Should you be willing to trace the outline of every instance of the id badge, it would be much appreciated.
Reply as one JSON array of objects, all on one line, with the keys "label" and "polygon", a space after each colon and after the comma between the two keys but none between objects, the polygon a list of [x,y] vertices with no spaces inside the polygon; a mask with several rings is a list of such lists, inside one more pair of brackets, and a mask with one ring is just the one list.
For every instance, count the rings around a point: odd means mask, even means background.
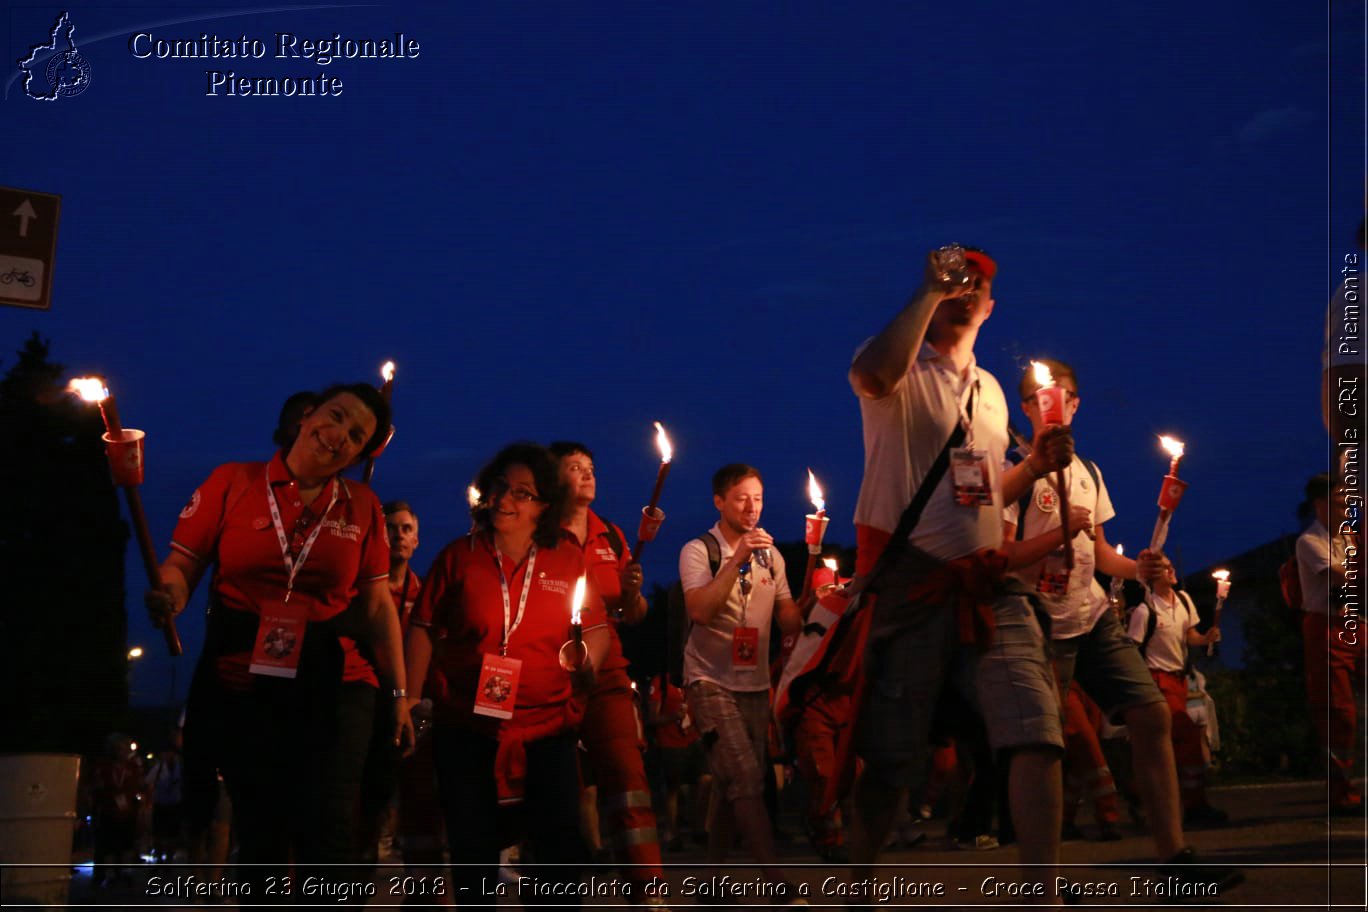
[{"label": "id badge", "polygon": [[493,654],[484,654],[472,711],[476,714],[502,719],[509,719],[513,716],[522,660]]},{"label": "id badge", "polygon": [[302,644],[306,630],[306,622],[303,609],[281,601],[262,604],[257,634],[249,669],[251,673],[281,678],[292,679],[297,676]]},{"label": "id badge", "polygon": [[951,450],[951,467],[954,498],[957,505],[968,507],[990,506],[992,502],[992,494],[988,484],[985,450],[960,447]]},{"label": "id badge", "polygon": [[1061,595],[1067,592],[1070,576],[1067,568],[1062,550],[1057,550],[1047,555],[1043,562],[1040,577],[1037,584],[1037,591],[1042,594],[1051,595]]},{"label": "id badge", "polygon": [[734,669],[753,669],[758,667],[759,657],[759,629],[755,627],[739,627],[734,629],[732,647],[732,665]]}]

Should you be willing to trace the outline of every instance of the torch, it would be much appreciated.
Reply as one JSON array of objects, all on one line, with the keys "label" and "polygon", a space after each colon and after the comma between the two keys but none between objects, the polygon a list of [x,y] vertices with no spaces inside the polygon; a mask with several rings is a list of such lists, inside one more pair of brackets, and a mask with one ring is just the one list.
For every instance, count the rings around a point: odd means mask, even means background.
[{"label": "torch", "polygon": [[665,517],[664,513],[657,506],[672,460],[672,445],[661,423],[657,421],[654,425],[657,431],[656,443],[660,454],[660,463],[655,484],[648,506],[643,508],[636,544],[633,550],[634,559],[640,563],[643,546],[654,539]]},{"label": "torch", "polygon": [[833,589],[841,587],[840,581],[839,564],[837,560],[832,558],[826,558],[822,561],[826,569],[830,570],[832,577],[831,584]]},{"label": "torch", "polygon": [[560,665],[567,671],[573,672],[582,668],[587,658],[587,649],[584,644],[581,614],[586,588],[586,577],[582,575],[576,582],[573,592],[571,603],[570,639],[562,645],[559,655]]},{"label": "torch", "polygon": [[1162,448],[1170,455],[1171,459],[1168,473],[1164,476],[1158,501],[1159,512],[1150,543],[1149,550],[1157,552],[1161,550],[1167,538],[1171,518],[1179,503],[1187,486],[1178,476],[1179,468],[1185,453],[1185,445],[1181,440],[1162,435],[1159,439]]},{"label": "torch", "polygon": [[[1112,576],[1109,587],[1109,601],[1111,606],[1120,620],[1125,607],[1124,586],[1124,580],[1119,574]],[[1116,544],[1116,553],[1118,557],[1123,556],[1124,550],[1122,544]]]},{"label": "torch", "polygon": [[[1220,622],[1220,615],[1225,601],[1229,593],[1231,585],[1229,580],[1230,571],[1223,569],[1212,572],[1212,577],[1217,580],[1216,602],[1212,627],[1218,630]],[[1215,642],[1207,644],[1207,655],[1211,656],[1214,652]]]},{"label": "torch", "polygon": [[809,468],[808,496],[816,512],[805,515],[805,540],[808,551],[807,565],[805,569],[802,595],[806,595],[812,586],[812,579],[829,519],[826,514],[823,492],[811,469]]},{"label": "torch", "polygon": [[[381,370],[382,382],[380,393],[387,405],[392,404],[392,393],[395,371],[395,365],[393,361],[386,361]],[[385,440],[367,459],[363,475],[363,483],[369,485],[373,476],[376,458],[384,451],[394,434],[394,427],[392,419],[389,430]]]},{"label": "torch", "polygon": [[[1036,400],[1043,424],[1066,425],[1065,391],[1055,385],[1051,372],[1045,364],[1032,360],[1032,368],[1037,385]],[[1059,499],[1060,522],[1063,538],[1065,566],[1071,576],[1074,566],[1073,537],[1070,533],[1069,520],[1069,492],[1065,479],[1064,468],[1055,472],[1055,485]],[[1024,516],[1019,518],[1022,523],[1026,520]]]},{"label": "torch", "polygon": [[[115,400],[100,378],[78,378],[71,381],[69,388],[84,400],[98,404],[106,429],[103,437],[114,482],[123,489],[150,588],[161,589],[162,585],[158,565],[138,487],[143,481],[143,453],[145,433],[141,430],[125,429],[121,425]],[[167,616],[162,625],[163,634],[170,656],[180,656],[183,651],[173,617]]]}]

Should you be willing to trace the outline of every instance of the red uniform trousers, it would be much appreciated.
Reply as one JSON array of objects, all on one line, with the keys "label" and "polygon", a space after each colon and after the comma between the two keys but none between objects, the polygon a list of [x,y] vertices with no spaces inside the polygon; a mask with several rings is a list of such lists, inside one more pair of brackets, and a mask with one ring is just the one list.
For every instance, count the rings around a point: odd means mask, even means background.
[{"label": "red uniform trousers", "polygon": [[650,786],[645,772],[635,704],[629,680],[624,671],[610,672],[591,695],[581,727],[580,737],[587,750],[601,804],[605,807],[608,831],[619,858],[632,866],[624,874],[630,882],[640,884],[662,875],[661,856]]},{"label": "red uniform trousers", "polygon": [[1326,770],[1332,804],[1343,807],[1360,806],[1362,798],[1354,783],[1356,708],[1355,693],[1363,694],[1365,679],[1365,663],[1364,628],[1360,625],[1351,629],[1341,622],[1331,625],[1326,614],[1304,613],[1302,622],[1308,703],[1316,729],[1327,758]]},{"label": "red uniform trousers", "polygon": [[[1075,684],[1071,684],[1066,696],[1064,708],[1064,731],[1067,771],[1065,782],[1064,822],[1073,824],[1078,804],[1084,800],[1092,801],[1096,823],[1117,823],[1120,819],[1115,781],[1105,759],[1089,709],[1096,710],[1096,705],[1085,698]],[[1100,709],[1096,715],[1100,722]]]},{"label": "red uniform trousers", "polygon": [[1200,727],[1192,721],[1186,710],[1188,689],[1185,676],[1180,672],[1170,672],[1150,669],[1152,676],[1165,698],[1171,713],[1172,741],[1177,769],[1183,808],[1187,809],[1205,804],[1204,784],[1205,764],[1202,752],[1202,735]]},{"label": "red uniform trousers", "polygon": [[[843,845],[844,839],[839,804],[825,805],[829,777],[841,774],[836,759],[836,745],[842,729],[849,724],[850,700],[849,695],[831,695],[823,694],[805,704],[793,730],[794,745],[798,769],[807,787],[806,824],[817,848],[828,848]],[[838,801],[849,794],[853,777],[847,774],[834,791]]]}]

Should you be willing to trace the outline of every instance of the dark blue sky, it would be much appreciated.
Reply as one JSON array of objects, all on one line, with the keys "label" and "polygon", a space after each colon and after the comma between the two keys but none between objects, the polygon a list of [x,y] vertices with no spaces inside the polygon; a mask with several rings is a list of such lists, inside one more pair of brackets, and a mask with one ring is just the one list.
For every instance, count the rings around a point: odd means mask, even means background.
[{"label": "dark blue sky", "polygon": [[[648,581],[671,582],[678,546],[714,521],[707,480],[721,462],[752,461],[767,475],[766,527],[782,539],[801,535],[808,464],[828,486],[832,541],[848,541],[862,461],[857,404],[844,378],[852,350],[905,303],[927,248],[953,240],[985,246],[1001,261],[996,311],[979,338],[979,360],[1011,388],[1025,358],[1048,355],[1074,362],[1082,378],[1078,447],[1101,465],[1119,513],[1107,535],[1135,551],[1148,541],[1163,462],[1154,434],[1186,438],[1189,490],[1170,539],[1191,571],[1293,530],[1303,479],[1326,465],[1317,394],[1325,306],[1363,209],[1363,11],[1361,3],[1250,2],[1025,5],[1017,3],[584,3],[387,4],[238,13],[230,6],[71,5],[77,47],[92,68],[86,93],[44,104],[25,97],[17,66],[7,65],[0,184],[62,194],[63,208],[51,312],[0,308],[0,351],[11,352],[36,328],[72,370],[107,374],[130,425],[148,430],[146,507],[163,549],[181,503],[216,463],[267,456],[277,406],[294,389],[372,377],[386,357],[397,361],[396,440],[376,472],[380,496],[410,499],[422,515],[421,565],[464,527],[463,490],[483,459],[508,439],[578,437],[598,450],[602,512],[632,529],[655,473],[651,420],[666,422],[678,451],[663,503],[669,517],[647,560]],[[275,60],[273,36],[388,38],[397,30],[420,43],[420,57],[406,60]],[[134,59],[127,42],[139,30],[163,39],[257,37],[271,48],[264,60]],[[205,97],[210,69],[252,76],[337,77],[340,98]],[[141,572],[130,550],[130,641],[154,647],[134,678],[139,702],[163,698],[167,663],[140,610]],[[45,38],[62,6],[10,10],[2,44],[13,62]],[[202,591],[182,624],[191,659],[200,648]]]}]

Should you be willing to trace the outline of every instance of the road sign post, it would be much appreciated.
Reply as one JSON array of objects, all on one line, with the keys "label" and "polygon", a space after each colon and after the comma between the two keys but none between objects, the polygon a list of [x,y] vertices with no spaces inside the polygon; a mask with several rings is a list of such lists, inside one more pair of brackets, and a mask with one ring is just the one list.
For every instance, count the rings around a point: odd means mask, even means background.
[{"label": "road sign post", "polygon": [[0,187],[0,304],[43,310],[50,309],[52,278],[61,201],[60,195],[4,187]]}]

